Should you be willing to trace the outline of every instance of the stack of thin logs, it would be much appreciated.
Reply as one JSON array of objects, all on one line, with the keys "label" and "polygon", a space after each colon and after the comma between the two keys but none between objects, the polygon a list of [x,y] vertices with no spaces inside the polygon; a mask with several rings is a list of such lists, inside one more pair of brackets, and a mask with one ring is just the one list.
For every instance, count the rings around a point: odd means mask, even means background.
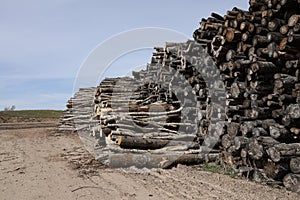
[{"label": "stack of thin logs", "polygon": [[207,44],[207,50],[219,67],[222,77],[227,89],[227,121],[221,141],[222,155],[220,160],[221,164],[231,167],[257,181],[263,182],[282,183],[290,190],[300,192],[300,90],[300,0],[249,0],[250,7],[248,11],[237,8],[228,11],[224,17],[212,12],[211,17],[201,20],[200,27],[194,33],[194,39],[198,42]]},{"label": "stack of thin logs", "polygon": [[[164,48],[156,47],[150,64],[148,64],[146,69],[138,72],[133,72],[133,78],[126,77],[120,78],[105,78],[96,89],[93,120],[99,120],[100,124],[92,128],[92,135],[99,139],[98,144],[103,146],[103,152],[108,149],[115,152],[127,152],[144,153],[152,149],[152,154],[157,153],[166,155],[168,151],[177,152],[181,155],[179,161],[185,163],[192,163],[203,162],[203,160],[216,160],[216,154],[207,155],[204,159],[194,154],[199,151],[199,146],[203,140],[203,136],[198,126],[200,120],[206,117],[207,94],[207,90],[205,82],[197,69],[192,64],[193,61],[197,61],[203,51],[202,44],[198,44],[193,41],[189,41],[184,43],[167,43]],[[161,155],[158,159],[152,157],[152,162],[155,162],[161,161]],[[173,164],[173,162],[169,162],[162,167],[166,168]],[[184,59],[183,54],[191,56],[189,60]],[[113,161],[118,160],[123,163],[124,155],[122,159],[118,158]],[[201,72],[203,74],[207,73],[203,68]],[[197,109],[203,111],[199,113]],[[209,56],[206,54],[201,57]],[[206,63],[198,63],[203,65]],[[156,166],[152,163],[151,166]]]},{"label": "stack of thin logs", "polygon": [[89,88],[80,88],[79,91],[74,94],[74,96],[69,99],[66,105],[67,109],[65,110],[63,115],[60,120],[60,125],[58,129],[60,131],[70,131],[89,130],[90,128],[90,124],[93,123],[90,119],[91,116],[93,112],[92,106],[93,102],[93,96],[95,91],[95,87],[91,87]]}]

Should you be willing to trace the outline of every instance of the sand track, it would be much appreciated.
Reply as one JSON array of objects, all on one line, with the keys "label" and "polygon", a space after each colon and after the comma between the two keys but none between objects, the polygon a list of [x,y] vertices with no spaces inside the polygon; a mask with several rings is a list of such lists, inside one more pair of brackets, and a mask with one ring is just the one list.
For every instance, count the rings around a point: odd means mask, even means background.
[{"label": "sand track", "polygon": [[300,199],[299,195],[289,192],[284,189],[275,189],[268,186],[259,185],[249,181],[234,179],[224,175],[204,171],[197,166],[193,167],[179,166],[171,170],[151,169],[109,169],[98,164],[85,150],[77,135],[64,133],[56,133],[54,128],[29,128],[25,129],[0,130],[0,196],[2,200],[21,199],[26,199],[30,200],[35,199],[86,199],[90,200],[95,199],[140,199],[144,200],[149,199],[266,199]]}]

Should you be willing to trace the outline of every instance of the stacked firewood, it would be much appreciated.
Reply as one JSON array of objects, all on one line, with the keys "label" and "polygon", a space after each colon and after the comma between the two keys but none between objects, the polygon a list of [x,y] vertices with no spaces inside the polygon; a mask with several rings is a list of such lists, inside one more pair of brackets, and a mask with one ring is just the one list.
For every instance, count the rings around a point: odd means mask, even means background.
[{"label": "stacked firewood", "polygon": [[[151,62],[148,64],[146,69],[138,72],[133,72],[133,78],[126,77],[120,78],[107,78],[102,81],[96,90],[94,102],[94,115],[91,119],[100,121],[99,126],[93,127],[92,134],[100,139],[99,143],[103,143],[103,137],[105,137],[107,145],[116,151],[121,149],[134,149],[143,150],[165,148],[172,146],[172,152],[175,148],[179,151],[199,148],[199,142],[197,142],[198,122],[205,113],[207,99],[205,82],[198,71],[180,55],[194,51],[201,46],[193,41],[189,41],[185,43],[167,43],[164,48],[155,48]],[[196,112],[198,107],[204,112],[202,113]],[[196,54],[202,51],[196,51],[193,56],[200,57]]]},{"label": "stacked firewood", "polygon": [[[90,118],[93,112],[92,106],[95,87],[91,87],[89,88],[80,88],[79,91],[74,94],[74,96],[69,99],[66,105],[67,109],[64,111],[64,115],[61,117],[60,122],[59,131],[68,131],[89,130],[90,128],[90,124],[94,122],[90,120]],[[94,121],[95,124],[99,123]]]},{"label": "stacked firewood", "polygon": [[[99,159],[105,159],[110,152],[109,165],[126,167],[131,165],[167,168],[177,163],[193,164],[216,160],[222,165],[233,169],[238,173],[256,181],[283,184],[290,190],[300,192],[300,33],[300,0],[249,0],[249,10],[234,8],[222,16],[215,13],[200,22],[200,28],[194,32],[194,40],[183,43],[168,43],[163,47],[156,47],[151,60],[146,69],[132,73],[133,77],[105,78],[96,89],[84,89],[71,100],[72,112],[67,111],[64,121],[65,125],[74,125],[73,118],[79,129],[88,129],[97,140],[97,146],[101,148]],[[218,137],[218,141],[208,140],[213,122],[225,120],[225,127],[216,122],[214,131]],[[213,149],[203,157],[203,147],[208,146],[211,141]],[[222,98],[222,88],[225,96]],[[91,115],[90,122],[86,121]],[[94,94],[94,100],[90,99]]]},{"label": "stacked firewood", "polygon": [[199,42],[206,42],[208,52],[213,58],[219,67],[222,77],[227,89],[227,122],[221,141],[222,154],[221,163],[253,177],[257,181],[282,181],[287,188],[299,192],[300,180],[299,169],[300,143],[300,80],[299,74],[300,66],[300,2],[296,0],[249,0],[250,6],[248,11],[236,8],[229,11],[223,16],[213,13],[210,18],[201,20],[201,27],[194,32],[194,39]]}]

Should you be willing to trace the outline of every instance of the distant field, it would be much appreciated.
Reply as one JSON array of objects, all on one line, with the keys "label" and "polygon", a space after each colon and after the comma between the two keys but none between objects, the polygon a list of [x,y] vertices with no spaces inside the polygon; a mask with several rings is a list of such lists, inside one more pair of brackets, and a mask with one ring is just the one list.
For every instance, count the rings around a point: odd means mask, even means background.
[{"label": "distant field", "polygon": [[30,119],[34,118],[37,119],[57,119],[62,115],[63,111],[59,110],[19,110],[15,111],[0,111],[0,117],[3,119],[17,118]]}]

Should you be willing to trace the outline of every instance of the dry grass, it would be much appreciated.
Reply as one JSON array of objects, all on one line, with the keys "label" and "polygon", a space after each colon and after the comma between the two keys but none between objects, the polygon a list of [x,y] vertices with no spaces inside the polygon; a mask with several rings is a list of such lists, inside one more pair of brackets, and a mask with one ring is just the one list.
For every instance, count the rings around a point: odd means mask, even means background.
[{"label": "dry grass", "polygon": [[57,110],[20,110],[16,111],[0,111],[0,118],[7,120],[15,118],[28,119],[58,119],[63,113],[63,111]]}]

